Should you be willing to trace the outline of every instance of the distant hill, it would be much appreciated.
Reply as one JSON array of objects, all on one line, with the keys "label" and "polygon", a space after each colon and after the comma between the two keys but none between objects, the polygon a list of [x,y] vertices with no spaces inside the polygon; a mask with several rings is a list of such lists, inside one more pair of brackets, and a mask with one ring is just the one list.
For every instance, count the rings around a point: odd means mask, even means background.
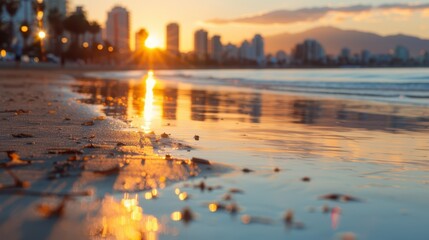
[{"label": "distant hill", "polygon": [[405,35],[399,35],[383,36],[371,33],[351,30],[344,30],[332,27],[319,27],[303,32],[294,34],[286,33],[273,36],[269,36],[265,37],[266,45],[266,49],[268,53],[274,53],[279,50],[283,50],[290,54],[292,48],[298,43],[310,38],[318,40],[324,47],[326,52],[330,54],[338,55],[343,47],[347,47],[354,53],[361,52],[361,50],[366,49],[374,53],[387,53],[398,45],[402,45],[406,47],[410,50],[411,55],[416,56],[423,50],[429,50],[429,40],[419,38]]}]

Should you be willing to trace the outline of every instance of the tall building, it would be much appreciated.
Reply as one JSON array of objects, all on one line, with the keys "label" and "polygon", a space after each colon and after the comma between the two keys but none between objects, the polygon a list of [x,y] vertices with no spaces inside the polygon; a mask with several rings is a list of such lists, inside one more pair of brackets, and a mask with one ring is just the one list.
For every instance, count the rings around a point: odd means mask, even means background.
[{"label": "tall building", "polygon": [[265,59],[264,40],[262,36],[258,34],[254,36],[254,37],[252,40],[252,51],[254,51],[253,55],[254,59],[252,59],[256,61],[259,63],[263,63]]},{"label": "tall building", "polygon": [[410,59],[410,55],[409,51],[406,47],[399,45],[395,47],[394,54],[393,54],[395,59],[400,61],[405,62],[409,60]]},{"label": "tall building", "polygon": [[303,43],[299,44],[294,48],[293,53],[294,59],[300,62],[305,63],[314,63],[323,61],[325,57],[325,52],[321,44],[315,40],[311,39],[306,39]]},{"label": "tall building", "polygon": [[196,31],[194,35],[194,53],[196,57],[197,60],[202,61],[206,60],[208,56],[208,32],[202,29],[197,31]]},{"label": "tall building", "polygon": [[244,40],[246,41],[243,41],[239,49],[239,56],[240,60],[253,60],[254,58],[254,52],[252,47],[248,40]]},{"label": "tall building", "polygon": [[48,11],[52,9],[58,9],[58,11],[62,14],[60,15],[66,16],[68,12],[68,1],[66,0],[45,0],[46,8]]},{"label": "tall building", "polygon": [[130,19],[128,10],[119,6],[115,6],[108,14],[106,25],[106,37],[109,42],[120,52],[129,52],[130,48]]},{"label": "tall building", "polygon": [[148,37],[148,32],[144,29],[140,29],[135,35],[135,51],[138,52],[143,51],[145,48],[145,43]]},{"label": "tall building", "polygon": [[223,50],[223,46],[221,40],[221,36],[217,35],[216,35],[212,37],[210,43],[210,47],[211,59],[217,62],[221,62],[222,60]]},{"label": "tall building", "polygon": [[239,59],[239,51],[238,47],[230,43],[228,43],[224,48],[224,59],[230,61],[234,61]]},{"label": "tall building", "polygon": [[176,23],[171,23],[167,25],[166,32],[166,50],[170,53],[174,55],[178,55],[180,52],[180,29],[178,24]]}]

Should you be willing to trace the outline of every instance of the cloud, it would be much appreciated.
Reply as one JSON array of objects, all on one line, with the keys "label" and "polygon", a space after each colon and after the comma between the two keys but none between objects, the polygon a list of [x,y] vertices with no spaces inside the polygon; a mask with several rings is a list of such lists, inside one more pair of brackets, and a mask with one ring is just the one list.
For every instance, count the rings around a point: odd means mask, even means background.
[{"label": "cloud", "polygon": [[355,5],[335,8],[333,7],[325,7],[305,8],[294,10],[278,10],[256,15],[232,19],[215,19],[207,20],[206,23],[219,24],[237,23],[260,24],[288,24],[300,22],[308,22],[320,20],[329,14],[336,13],[356,14],[365,13],[373,11],[384,11],[399,10],[416,11],[429,9],[429,4],[410,5],[406,4],[386,4],[377,6],[365,5]]}]

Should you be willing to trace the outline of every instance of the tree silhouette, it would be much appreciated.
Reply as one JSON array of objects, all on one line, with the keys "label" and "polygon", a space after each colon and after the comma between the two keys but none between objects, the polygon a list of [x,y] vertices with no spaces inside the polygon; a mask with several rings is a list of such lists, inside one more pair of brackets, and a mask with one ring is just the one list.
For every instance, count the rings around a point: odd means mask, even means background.
[{"label": "tree silhouette", "polygon": [[101,31],[101,27],[99,23],[95,21],[94,21],[89,24],[88,32],[89,31],[92,35],[92,44],[95,45],[96,43],[96,38],[97,34]]},{"label": "tree silhouette", "polygon": [[85,33],[89,30],[89,23],[84,14],[80,13],[73,13],[73,14],[64,19],[63,23],[64,25],[65,30],[66,30],[71,33],[72,37],[70,46],[68,51],[67,54],[68,57],[75,60],[80,58],[84,58],[84,52],[81,47],[79,43],[80,41],[80,36]]},{"label": "tree silhouette", "polygon": [[57,8],[55,8],[50,10],[47,17],[48,23],[50,27],[51,33],[53,37],[55,46],[55,52],[57,55],[61,53],[61,38],[64,32],[63,16]]},{"label": "tree silhouette", "polygon": [[78,44],[80,36],[88,31],[89,27],[89,23],[84,14],[80,13],[73,13],[73,14],[67,17],[64,21],[64,28],[72,34],[72,43]]},{"label": "tree silhouette", "polygon": [[10,37],[9,42],[11,45],[12,40],[14,37],[14,18],[20,6],[20,1],[18,0],[6,0],[5,3],[6,10],[10,17],[10,27],[9,25],[10,31]]}]

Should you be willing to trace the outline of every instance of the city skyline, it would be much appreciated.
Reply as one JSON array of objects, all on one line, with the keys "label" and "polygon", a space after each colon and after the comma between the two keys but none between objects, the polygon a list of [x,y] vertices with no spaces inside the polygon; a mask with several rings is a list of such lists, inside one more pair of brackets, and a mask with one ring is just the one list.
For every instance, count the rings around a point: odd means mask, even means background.
[{"label": "city skyline", "polygon": [[[315,1],[311,0],[298,3],[289,1],[269,0],[262,3],[255,1],[246,1],[240,0],[233,3],[222,1],[207,1],[202,4],[193,0],[182,2],[163,1],[154,3],[148,2],[143,5],[134,0],[123,0],[119,4],[131,10],[131,35],[141,28],[145,28],[153,37],[158,39],[164,49],[165,47],[165,26],[170,22],[176,22],[181,26],[180,49],[185,52],[193,50],[193,32],[202,27],[214,35],[221,35],[224,43],[230,42],[237,44],[249,37],[249,33],[254,34],[259,33],[266,37],[286,32],[294,33],[320,26],[333,26],[343,29],[351,29],[376,33],[382,35],[396,34],[401,33],[429,39],[429,27],[423,23],[429,18],[429,1],[418,2],[410,1],[393,2],[397,5],[392,5],[392,1],[378,1],[375,5],[370,1],[350,1],[346,4],[339,4],[334,1],[327,0],[323,1]],[[293,22],[281,23],[244,23],[235,20],[243,17],[262,16],[266,13],[278,10],[286,10],[293,14],[294,13],[310,8],[318,14],[312,15],[307,20],[299,19]],[[103,23],[106,17],[106,13],[119,2],[111,0],[106,0],[103,5],[81,0],[74,0],[73,5],[84,5],[91,18]],[[230,21],[221,23],[212,20]],[[198,11],[190,10],[185,9],[198,9]],[[130,46],[134,46],[133,41]]]}]

